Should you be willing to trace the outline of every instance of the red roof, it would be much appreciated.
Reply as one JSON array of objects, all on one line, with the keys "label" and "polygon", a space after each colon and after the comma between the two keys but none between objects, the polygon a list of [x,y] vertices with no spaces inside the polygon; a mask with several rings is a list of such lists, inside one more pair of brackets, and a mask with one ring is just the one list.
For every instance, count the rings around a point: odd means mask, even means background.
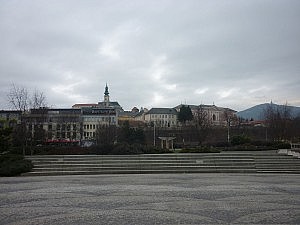
[{"label": "red roof", "polygon": [[75,104],[71,107],[74,108],[90,107],[94,107],[98,106],[98,104],[92,103],[87,103],[83,104]]},{"label": "red roof", "polygon": [[77,140],[48,140],[45,142],[50,143],[69,143],[80,142]]}]

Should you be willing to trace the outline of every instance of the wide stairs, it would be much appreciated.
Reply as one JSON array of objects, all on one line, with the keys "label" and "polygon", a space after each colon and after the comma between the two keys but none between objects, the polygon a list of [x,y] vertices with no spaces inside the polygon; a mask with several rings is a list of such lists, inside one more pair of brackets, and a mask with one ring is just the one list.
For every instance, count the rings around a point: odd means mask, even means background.
[{"label": "wide stairs", "polygon": [[43,155],[27,156],[26,158],[31,160],[34,166],[31,172],[24,174],[25,176],[42,175],[81,175],[104,174],[135,174],[158,173],[300,173],[300,159],[285,155],[278,154],[277,151],[256,151],[252,152],[223,152],[219,153],[183,154],[155,154],[133,155]]}]

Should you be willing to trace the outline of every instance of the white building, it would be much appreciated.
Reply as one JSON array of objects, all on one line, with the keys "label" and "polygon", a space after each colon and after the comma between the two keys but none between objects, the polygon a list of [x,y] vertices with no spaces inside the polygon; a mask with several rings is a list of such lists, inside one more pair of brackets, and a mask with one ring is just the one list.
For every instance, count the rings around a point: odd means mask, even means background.
[{"label": "white building", "polygon": [[144,114],[144,116],[145,122],[149,124],[155,124],[155,126],[162,127],[176,127],[177,125],[177,113],[176,109],[172,108],[153,108]]},{"label": "white building", "polygon": [[118,115],[121,110],[122,112],[122,107],[120,106],[118,102],[110,102],[109,94],[108,90],[108,86],[106,85],[104,94],[104,98],[103,102],[99,102],[98,104],[77,104],[72,107],[78,107],[81,105],[85,106],[81,108],[82,112],[82,118],[83,134],[82,139],[85,140],[95,140],[96,134],[97,129],[102,126],[118,126]]},{"label": "white building", "polygon": [[[196,121],[199,116],[204,117],[213,125],[218,126],[226,126],[227,124],[227,116],[235,117],[236,110],[235,112],[234,110],[227,108],[220,107],[213,105],[206,105],[200,104],[202,105],[188,105],[192,112],[194,117],[194,121],[195,119]],[[182,105],[183,104],[176,106],[175,109],[179,112]]]}]

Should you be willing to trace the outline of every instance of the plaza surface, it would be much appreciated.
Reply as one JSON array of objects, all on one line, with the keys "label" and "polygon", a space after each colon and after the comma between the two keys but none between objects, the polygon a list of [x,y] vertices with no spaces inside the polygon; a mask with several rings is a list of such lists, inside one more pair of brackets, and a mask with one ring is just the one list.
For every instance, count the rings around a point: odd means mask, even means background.
[{"label": "plaza surface", "polygon": [[0,178],[0,224],[40,225],[45,224],[116,224],[120,225],[125,224],[131,225],[138,224],[241,224],[300,224],[300,175],[286,174],[212,174],[172,174],[122,175],[72,176],[53,176]]}]

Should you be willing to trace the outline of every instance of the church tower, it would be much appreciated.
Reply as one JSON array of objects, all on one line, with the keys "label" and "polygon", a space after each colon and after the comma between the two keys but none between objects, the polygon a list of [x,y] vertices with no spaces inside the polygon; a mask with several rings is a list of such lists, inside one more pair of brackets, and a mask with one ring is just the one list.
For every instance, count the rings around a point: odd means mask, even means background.
[{"label": "church tower", "polygon": [[106,84],[104,95],[104,102],[106,107],[110,106],[109,105],[109,93],[107,83]]}]

